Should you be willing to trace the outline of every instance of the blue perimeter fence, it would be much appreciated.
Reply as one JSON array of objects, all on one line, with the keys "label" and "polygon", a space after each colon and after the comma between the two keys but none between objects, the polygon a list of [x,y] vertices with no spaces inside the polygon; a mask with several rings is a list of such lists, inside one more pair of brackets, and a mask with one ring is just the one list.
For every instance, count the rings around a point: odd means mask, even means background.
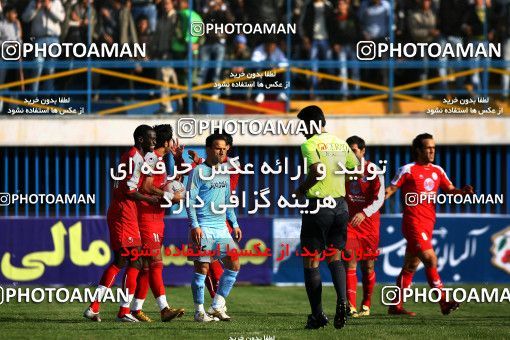
[{"label": "blue perimeter fence", "polygon": [[[347,100],[347,95],[358,98],[387,94],[388,112],[394,112],[396,95],[404,95],[420,97],[425,95],[439,99],[449,96],[505,96],[505,91],[502,86],[502,75],[491,71],[506,72],[510,69],[510,61],[484,58],[467,60],[428,60],[399,60],[393,59],[367,61],[351,60],[343,62],[336,60],[323,61],[297,60],[288,59],[286,63],[256,62],[244,60],[226,60],[221,63],[223,72],[232,67],[244,67],[248,73],[277,68],[283,68],[283,84],[289,81],[289,88],[274,90],[256,90],[267,95],[285,94],[286,112],[290,111],[290,101],[310,99],[310,76],[293,73],[291,68],[298,68],[310,71],[316,66],[319,72],[334,76],[340,76],[340,68],[345,67],[349,70],[354,67],[361,71],[361,81],[369,85],[361,85],[358,89],[351,84],[347,92],[340,88],[343,81],[325,80],[323,85],[314,90],[314,94],[330,100]],[[0,96],[15,98],[20,100],[40,96],[69,96],[73,102],[82,103],[86,113],[94,113],[103,108],[102,104],[111,102],[114,96],[123,100],[138,101],[159,98],[163,90],[160,86],[148,84],[143,81],[127,80],[111,76],[94,74],[93,68],[107,69],[152,80],[159,80],[156,76],[157,69],[167,67],[184,70],[187,79],[183,89],[170,89],[171,95],[186,94],[184,105],[189,113],[196,111],[193,95],[200,94],[207,95],[220,94],[230,99],[236,99],[249,93],[247,89],[217,89],[213,87],[198,89],[193,89],[198,85],[195,80],[202,67],[210,70],[218,66],[216,62],[204,62],[193,59],[185,60],[155,60],[145,61],[123,60],[93,60],[47,61],[43,63],[45,69],[54,68],[57,73],[86,67],[84,74],[64,77],[54,81],[67,83],[64,88],[45,90],[32,91],[28,85],[23,91],[17,86],[0,89]],[[479,74],[480,80],[479,88],[469,88],[468,84],[472,76],[459,76],[459,82],[450,76],[442,82],[438,80],[424,88],[419,83],[418,74],[424,69],[428,70],[428,79],[437,77],[439,68],[446,68],[450,74],[481,68]],[[33,61],[19,63],[15,62],[0,62],[0,69],[9,69],[15,71],[21,67],[27,71],[25,78],[32,78],[31,73],[40,63]],[[135,66],[150,70],[153,75],[137,74],[133,73]],[[395,91],[395,87],[413,84],[412,87]],[[382,72],[386,73],[387,82],[385,85],[380,79]],[[229,76],[220,76],[220,81],[229,80]],[[116,84],[112,89],[113,83],[103,83],[105,78]],[[347,79],[354,80],[350,74]],[[251,97],[256,95],[251,91]]]},{"label": "blue perimeter fence", "polygon": [[[127,147],[89,147],[0,147],[3,164],[0,168],[0,193],[23,194],[95,194],[95,205],[45,204],[23,204],[17,203],[0,207],[0,214],[9,217],[62,217],[95,216],[105,215],[110,202],[113,180],[110,175],[110,169],[116,167]],[[510,195],[510,182],[508,178],[508,169],[510,169],[510,147],[506,145],[473,146],[461,145],[445,145],[436,147],[436,163],[442,167],[455,185],[459,187],[465,184],[473,185],[477,194],[504,194],[504,204],[495,204],[437,205],[437,211],[443,213],[510,214],[510,205],[507,200]],[[299,147],[292,146],[278,147],[235,147],[234,154],[239,156],[241,164],[253,163],[255,169],[259,169],[264,161],[274,168],[278,158],[283,162],[286,156],[289,161],[290,175],[241,175],[237,192],[245,191],[248,198],[255,192],[267,187],[271,189],[270,201],[275,203],[268,209],[260,209],[256,216],[279,217],[300,217],[298,209],[279,209],[276,203],[280,194],[288,198],[299,183],[289,178],[296,175],[296,167],[303,164]],[[388,185],[400,166],[411,162],[410,146],[368,146],[366,158],[375,162],[382,160],[388,161],[384,182]],[[402,203],[399,195],[395,195],[383,205],[382,212],[386,214],[393,214],[402,212]],[[248,215],[248,210],[255,208],[252,201],[251,206],[236,209],[238,215]],[[169,170],[174,168],[170,158],[168,162]],[[203,153],[203,148],[195,148],[199,153]]]}]

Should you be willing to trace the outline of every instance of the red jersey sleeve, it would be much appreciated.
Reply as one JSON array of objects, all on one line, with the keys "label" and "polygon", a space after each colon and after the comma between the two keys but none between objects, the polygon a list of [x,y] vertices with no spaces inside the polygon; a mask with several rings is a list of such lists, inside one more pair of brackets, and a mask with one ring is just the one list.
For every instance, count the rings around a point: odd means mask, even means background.
[{"label": "red jersey sleeve", "polygon": [[382,175],[378,175],[376,179],[370,181],[371,191],[373,195],[370,199],[370,203],[363,210],[364,214],[369,217],[376,213],[382,206],[384,202],[385,192],[384,178]]},{"label": "red jersey sleeve", "polygon": [[131,193],[137,191],[141,186],[142,182],[142,174],[141,170],[143,163],[143,158],[137,150],[133,147],[129,151],[125,160],[123,161],[128,165],[128,169],[131,166],[132,172],[128,171],[126,178],[127,193]]},{"label": "red jersey sleeve", "polygon": [[443,191],[447,191],[453,184],[452,183],[445,172],[441,167],[436,165],[436,167],[440,170],[439,173],[439,186]]},{"label": "red jersey sleeve", "polygon": [[392,185],[399,187],[401,187],[403,183],[407,180],[411,173],[410,169],[411,169],[410,165],[405,165],[398,169],[397,174],[391,182]]},{"label": "red jersey sleeve", "polygon": [[[154,170],[158,161],[158,159],[157,155],[153,152],[149,152],[145,155],[144,160],[144,164],[148,164],[146,165],[152,170]],[[153,174],[151,170],[150,172],[142,173],[142,176],[151,177]]]}]

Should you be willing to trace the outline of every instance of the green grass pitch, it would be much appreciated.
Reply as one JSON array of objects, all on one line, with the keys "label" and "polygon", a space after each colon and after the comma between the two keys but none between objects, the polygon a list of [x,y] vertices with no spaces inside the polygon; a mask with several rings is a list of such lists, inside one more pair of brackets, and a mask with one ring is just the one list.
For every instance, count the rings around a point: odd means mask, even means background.
[{"label": "green grass pitch", "polygon": [[[112,303],[104,303],[101,310],[102,323],[92,323],[81,316],[87,305],[75,303],[60,304],[56,303],[7,303],[0,306],[0,337],[5,339],[22,338],[123,339],[129,338],[146,339],[262,339],[269,336],[279,339],[433,339],[445,338],[466,339],[484,338],[501,339],[510,339],[510,303],[464,303],[460,309],[448,316],[441,315],[438,304],[428,303],[406,303],[406,308],[418,313],[417,317],[390,316],[386,314],[387,309],[381,304],[380,293],[382,286],[378,285],[375,289],[373,300],[372,316],[359,319],[350,319],[344,329],[338,331],[332,326],[335,304],[334,287],[328,286],[323,288],[323,306],[331,322],[326,328],[318,330],[305,330],[304,327],[309,308],[304,287],[242,286],[235,286],[228,300],[228,313],[232,318],[232,322],[220,322],[201,324],[193,321],[193,305],[190,287],[167,288],[167,295],[171,305],[186,308],[186,314],[181,318],[168,323],[159,322],[159,314],[152,295],[148,296],[144,310],[157,322],[129,324],[114,322],[117,305]],[[483,285],[486,287],[505,287],[505,285]],[[482,285],[463,285],[463,287],[481,287]],[[361,297],[361,287],[358,287],[358,301]],[[206,291],[206,307],[210,300]]]}]

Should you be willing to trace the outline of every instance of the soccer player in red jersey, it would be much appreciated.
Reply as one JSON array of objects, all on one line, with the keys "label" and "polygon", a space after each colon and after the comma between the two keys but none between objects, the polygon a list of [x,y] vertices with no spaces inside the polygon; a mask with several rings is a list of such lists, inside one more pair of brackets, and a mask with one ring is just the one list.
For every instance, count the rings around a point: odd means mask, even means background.
[{"label": "soccer player in red jersey", "polygon": [[[435,156],[435,143],[432,135],[426,133],[416,136],[412,143],[412,150],[415,162],[405,165],[399,169],[398,173],[386,190],[386,199],[396,192],[398,188],[402,188],[402,195],[405,199],[403,211],[402,232],[407,241],[407,245],[403,267],[401,272],[397,279],[397,286],[402,290],[411,286],[413,276],[420,262],[424,263],[427,280],[430,287],[440,289],[444,287],[437,270],[437,257],[432,246],[432,234],[436,218],[435,205],[429,198],[436,195],[439,188],[447,194],[469,195],[474,193],[472,187],[467,185],[460,189],[456,188],[449,179],[444,171],[440,166],[433,164]],[[443,293],[439,303],[442,312],[445,316],[459,307],[459,303],[452,301],[447,302]],[[394,301],[399,303],[389,307],[388,314],[403,314],[413,316],[417,314],[404,310],[402,301]]]},{"label": "soccer player in red jersey", "polygon": [[[376,281],[374,262],[377,252],[379,240],[380,215],[379,211],[384,201],[385,192],[384,179],[383,175],[372,175],[368,168],[380,171],[377,166],[364,158],[366,148],[365,141],[357,136],[351,136],[346,141],[349,146],[364,167],[363,176],[346,182],[346,200],[348,205],[349,217],[346,246],[344,253],[347,264],[346,282],[348,299],[350,307],[349,314],[353,317],[370,316],[371,298]],[[362,273],[363,297],[361,310],[357,313],[356,302],[357,278],[356,269],[358,260],[360,261]]]},{"label": "soccer player in red jersey", "polygon": [[[141,235],[142,251],[150,253],[152,255],[143,257],[144,267],[139,273],[135,295],[131,309],[131,314],[140,321],[147,322],[153,321],[141,310],[150,286],[160,311],[162,322],[169,321],[184,314],[184,308],[170,308],[165,295],[165,287],[162,276],[163,266],[161,251],[164,234],[164,223],[165,209],[160,206],[156,206],[143,201],[138,201],[138,221]],[[165,161],[168,154],[173,153],[177,165],[182,158],[182,153],[177,154],[175,150],[180,150],[178,143],[172,139],[173,131],[170,125],[165,124],[155,126],[156,138],[156,144],[153,152],[148,152],[145,156],[145,162],[152,171],[143,175],[142,193],[160,197],[165,196],[165,198],[173,203],[177,203],[184,197],[182,192],[169,193],[162,190],[167,182],[167,174],[165,166]]]},{"label": "soccer player in red jersey", "polygon": [[[219,285],[219,281],[224,271],[221,262],[217,260],[209,264],[209,270],[205,280],[205,284],[209,292],[211,297],[214,298]],[[227,133],[220,133],[227,138],[227,152],[222,162],[223,163],[231,162],[232,160],[228,158],[232,153],[233,143],[233,139],[231,135]],[[238,183],[240,174],[236,173],[237,174],[230,174],[230,185],[231,191],[236,191]],[[189,152],[190,157],[194,160],[192,164],[193,168],[199,164],[201,164],[204,160],[197,155],[192,149]],[[226,225],[230,234],[234,230],[232,229],[231,222],[227,220]],[[240,168],[239,162],[234,163]],[[219,134],[219,131],[214,131]],[[228,170],[233,170],[233,167]]]},{"label": "soccer player in red jersey", "polygon": [[[113,284],[117,275],[123,267],[127,267],[123,283],[123,288],[128,289],[130,294],[135,291],[137,274],[141,266],[141,261],[120,255],[130,253],[133,248],[141,247],[141,241],[138,223],[138,216],[137,201],[143,201],[153,204],[159,204],[159,200],[154,197],[145,196],[138,191],[142,183],[142,175],[141,170],[144,160],[144,155],[153,149],[156,137],[154,130],[149,125],[139,125],[134,132],[134,145],[127,152],[122,155],[118,170],[124,174],[123,178],[114,182],[113,197],[107,212],[107,220],[110,236],[110,243],[114,256],[113,262],[104,272],[98,286],[97,300],[92,302],[84,313],[84,317],[97,322],[101,321],[99,313],[100,301],[104,294]],[[129,314],[129,308],[121,307],[118,316],[117,320],[124,321],[137,322],[135,318]]]}]

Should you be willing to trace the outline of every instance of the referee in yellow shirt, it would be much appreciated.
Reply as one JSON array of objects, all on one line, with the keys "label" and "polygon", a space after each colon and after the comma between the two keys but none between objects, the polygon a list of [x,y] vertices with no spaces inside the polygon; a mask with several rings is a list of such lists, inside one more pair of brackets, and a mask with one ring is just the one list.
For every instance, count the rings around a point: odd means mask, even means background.
[{"label": "referee in yellow shirt", "polygon": [[[319,260],[322,251],[329,247],[336,249],[335,254],[327,257],[328,264],[337,295],[336,312],[334,320],[334,328],[342,328],[345,324],[347,316],[346,303],[346,276],[344,266],[340,255],[345,245],[347,233],[347,225],[349,216],[347,204],[344,198],[345,194],[345,175],[334,173],[340,169],[339,162],[347,169],[353,169],[358,166],[359,161],[346,142],[325,131],[326,120],[322,111],[318,106],[313,105],[305,108],[300,111],[297,117],[307,123],[309,134],[311,131],[310,122],[314,122],[323,127],[321,133],[305,135],[307,141],[301,145],[302,156],[307,160],[308,172],[306,180],[299,186],[295,193],[299,196],[305,195],[309,202],[308,211],[316,210],[318,202],[327,197],[332,197],[337,205],[333,208],[321,207],[316,214],[302,214],[301,247],[306,247],[311,253],[316,251],[320,254],[315,257],[303,257],[305,284],[307,293],[311,308],[305,328],[312,329],[323,327],[328,323],[328,317],[323,313],[321,300],[322,290],[322,285],[319,267]],[[320,180],[316,179],[323,173],[320,168],[325,169],[325,177]]]}]

